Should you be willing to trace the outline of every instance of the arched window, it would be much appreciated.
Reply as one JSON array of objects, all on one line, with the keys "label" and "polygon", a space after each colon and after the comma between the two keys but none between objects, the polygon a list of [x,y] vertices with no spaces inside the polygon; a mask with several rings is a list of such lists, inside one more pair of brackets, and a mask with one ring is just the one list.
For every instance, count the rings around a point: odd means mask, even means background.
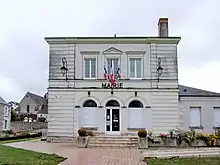
[{"label": "arched window", "polygon": [[137,100],[133,100],[135,101],[131,101],[128,106],[130,108],[143,108],[143,104],[139,101]]},{"label": "arched window", "polygon": [[113,100],[111,100],[106,103],[106,107],[119,107],[121,105],[117,102],[119,101]]},{"label": "arched window", "polygon": [[141,129],[145,128],[144,119],[146,116],[144,115],[145,111],[143,107],[143,105],[140,101],[136,100],[134,100],[130,102],[128,106],[129,122],[129,128],[136,129]]},{"label": "arched window", "polygon": [[87,100],[83,105],[83,107],[97,107],[97,103],[95,101],[91,100]]},{"label": "arched window", "polygon": [[98,119],[97,121],[98,114],[97,107],[97,103],[93,100],[88,100],[84,102],[83,106],[80,110],[78,114],[79,116],[79,126],[81,127],[90,128],[97,127],[98,124],[97,123]]}]

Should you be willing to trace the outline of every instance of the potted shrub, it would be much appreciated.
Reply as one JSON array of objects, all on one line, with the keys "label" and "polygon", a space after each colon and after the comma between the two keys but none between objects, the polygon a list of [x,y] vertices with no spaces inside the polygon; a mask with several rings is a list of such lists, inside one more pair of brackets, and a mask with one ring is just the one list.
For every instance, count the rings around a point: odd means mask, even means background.
[{"label": "potted shrub", "polygon": [[92,130],[87,130],[87,135],[91,137],[92,136],[94,136],[94,132],[93,134]]},{"label": "potted shrub", "polygon": [[138,136],[141,138],[146,138],[147,136],[147,131],[143,129],[144,130],[139,130],[138,132]]},{"label": "potted shrub", "polygon": [[77,147],[80,148],[87,148],[88,140],[87,133],[86,129],[82,128],[81,127],[78,131],[79,137],[78,135],[77,142]]},{"label": "potted shrub", "polygon": [[81,127],[78,131],[79,136],[82,137],[86,136],[87,134],[87,133],[86,129],[82,128]]},{"label": "potted shrub", "polygon": [[138,131],[139,143],[139,147],[140,149],[144,149],[148,148],[148,144],[147,131],[144,129]]}]

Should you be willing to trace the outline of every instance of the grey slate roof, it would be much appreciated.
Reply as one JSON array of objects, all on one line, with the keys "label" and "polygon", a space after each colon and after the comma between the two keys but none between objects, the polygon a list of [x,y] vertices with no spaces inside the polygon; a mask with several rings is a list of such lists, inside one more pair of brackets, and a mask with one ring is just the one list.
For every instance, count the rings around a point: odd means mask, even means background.
[{"label": "grey slate roof", "polygon": [[0,104],[3,104],[7,105],[7,103],[0,95]]},{"label": "grey slate roof", "polygon": [[38,104],[41,104],[45,102],[46,100],[47,99],[43,97],[35,94],[33,93],[28,92],[29,96]]},{"label": "grey slate roof", "polygon": [[220,97],[220,93],[213,92],[205,90],[195,88],[181,85],[179,85],[179,96],[182,97]]}]

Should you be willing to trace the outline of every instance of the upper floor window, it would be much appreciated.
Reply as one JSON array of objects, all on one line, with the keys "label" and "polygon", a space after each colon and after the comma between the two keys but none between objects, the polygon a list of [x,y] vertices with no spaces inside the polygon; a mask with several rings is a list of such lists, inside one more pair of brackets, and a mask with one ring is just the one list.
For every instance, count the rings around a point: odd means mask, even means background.
[{"label": "upper floor window", "polygon": [[107,58],[107,66],[108,64],[107,69],[108,74],[109,76],[112,72],[113,74],[115,79],[117,79],[118,75],[119,67],[119,59],[117,58]]},{"label": "upper floor window", "polygon": [[142,59],[140,58],[130,58],[129,61],[129,75],[130,73],[129,77],[132,78],[142,78]]},{"label": "upper floor window", "polygon": [[84,61],[84,78],[96,78],[96,59],[94,58],[85,58]]}]

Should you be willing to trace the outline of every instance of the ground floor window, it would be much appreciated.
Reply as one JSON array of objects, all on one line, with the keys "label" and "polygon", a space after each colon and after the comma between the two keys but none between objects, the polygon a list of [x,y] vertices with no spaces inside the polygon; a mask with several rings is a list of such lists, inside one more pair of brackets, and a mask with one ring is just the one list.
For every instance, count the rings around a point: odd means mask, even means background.
[{"label": "ground floor window", "polygon": [[96,123],[98,122],[97,119],[98,119],[97,114],[97,104],[96,102],[92,100],[90,100],[86,101],[83,105],[83,106],[80,110],[79,115],[80,113],[79,118],[79,126],[82,127],[97,127],[98,124]]},{"label": "ground floor window", "polygon": [[144,111],[143,104],[139,101],[135,100],[131,102],[128,107],[129,119],[129,126],[127,127],[132,128],[142,128],[146,127],[144,125],[144,120],[143,122],[144,116]]},{"label": "ground floor window", "polygon": [[201,107],[190,107],[190,113],[189,111],[190,117],[190,127],[201,127],[202,126],[201,119]]},{"label": "ground floor window", "polygon": [[213,116],[214,120],[214,124],[213,122],[214,125],[213,126],[217,128],[220,128],[220,107],[214,107],[214,111],[213,115],[214,114]]}]

